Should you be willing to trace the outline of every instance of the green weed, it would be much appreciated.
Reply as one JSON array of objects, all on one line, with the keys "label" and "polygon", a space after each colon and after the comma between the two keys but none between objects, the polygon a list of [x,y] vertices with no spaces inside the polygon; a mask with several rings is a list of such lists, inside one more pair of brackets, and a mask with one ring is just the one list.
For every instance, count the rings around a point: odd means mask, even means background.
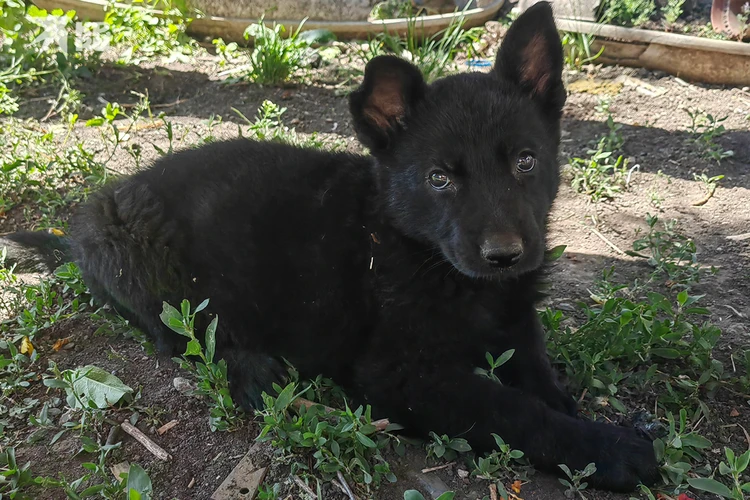
[{"label": "green weed", "polygon": [[667,24],[672,25],[676,22],[683,12],[682,8],[685,0],[667,0],[667,3],[662,7],[661,12]]},{"label": "green weed", "polygon": [[603,45],[597,53],[592,52],[592,44],[595,39],[595,35],[571,32],[562,32],[561,37],[564,53],[564,61],[566,66],[570,69],[580,70],[584,65],[592,63],[605,51]]},{"label": "green weed", "polygon": [[530,469],[525,459],[522,451],[513,449],[498,435],[493,433],[492,435],[498,448],[484,457],[477,457],[473,462],[472,476],[494,482],[503,498],[508,498],[508,493],[503,484],[516,478],[525,479]]},{"label": "green weed", "polygon": [[[416,490],[408,490],[404,492],[404,500],[425,500],[422,494]],[[436,500],[453,500],[455,496],[455,492],[449,491],[443,493],[436,498]]]},{"label": "green weed", "polygon": [[0,452],[0,495],[6,496],[11,499],[18,497],[23,498],[22,490],[28,487],[38,484],[31,471],[31,462],[19,466],[16,460],[15,447],[7,447],[5,450]]},{"label": "green weed", "polygon": [[622,155],[614,156],[612,151],[605,151],[601,143],[596,150],[587,150],[588,158],[572,158],[567,166],[572,175],[571,185],[576,191],[588,195],[593,203],[605,199],[614,199],[625,187],[627,168],[627,162]]},{"label": "green weed", "polygon": [[[471,51],[471,44],[477,41],[481,32],[479,28],[464,29],[465,18],[463,14],[453,18],[447,28],[424,40],[420,39],[417,17],[408,17],[407,32],[405,39],[385,33],[378,36],[378,40],[382,43],[383,48],[409,60],[419,68],[427,81],[433,81],[455,70],[453,60],[462,48],[466,47]],[[370,44],[371,49],[374,44]]]},{"label": "green weed", "polygon": [[592,202],[597,202],[604,199],[612,199],[626,188],[627,178],[627,160],[621,155],[615,153],[623,147],[625,141],[621,133],[622,125],[615,122],[609,108],[609,100],[600,100],[595,109],[606,116],[607,134],[600,137],[595,149],[588,149],[586,158],[577,157],[570,159],[566,169],[572,174],[571,186],[577,191],[589,196]]},{"label": "green weed", "polygon": [[[11,119],[0,122],[0,215],[22,204],[34,205],[41,218],[36,225],[43,227],[64,227],[58,216],[58,212],[65,207],[86,198],[92,188],[102,184],[106,178],[106,170],[103,164],[95,160],[93,153],[86,150],[82,143],[69,144],[68,141],[57,142],[52,132],[39,133],[20,121]],[[27,217],[27,222],[31,222],[31,213]]]},{"label": "green weed", "polygon": [[[658,216],[648,214],[646,220],[649,228],[647,234],[633,242],[633,252],[627,252],[631,255],[647,259],[647,261],[654,269],[650,279],[654,280],[660,277],[667,277],[667,283],[670,287],[687,288],[691,285],[699,282],[704,272],[697,258],[697,249],[694,241],[679,232],[676,227],[677,221],[673,220],[662,223],[663,229],[657,230]],[[650,255],[643,255],[644,250],[648,251]],[[711,272],[716,273],[716,268],[711,268]]]},{"label": "green weed", "polygon": [[661,385],[667,389],[667,394],[660,399],[665,403],[678,404],[698,402],[701,390],[715,390],[724,373],[721,364],[711,356],[712,350],[721,334],[718,328],[700,319],[710,313],[705,308],[697,307],[696,302],[703,296],[692,296],[683,290],[674,301],[656,292],[647,292],[647,300],[639,302],[620,296],[601,297],[601,302],[593,305],[580,304],[586,319],[578,328],[561,327],[563,316],[561,312],[548,309],[540,314],[549,336],[548,345],[552,359],[563,368],[577,390],[584,391],[601,408],[609,406],[622,413],[628,412],[618,395],[625,387],[647,387]]},{"label": "green weed", "polygon": [[719,163],[723,160],[734,155],[733,151],[729,150],[724,150],[722,146],[716,142],[716,139],[723,135],[726,131],[723,123],[729,117],[718,118],[708,113],[698,110],[686,110],[692,122],[688,128],[693,137],[693,141],[701,150],[703,155]]},{"label": "green weed", "polygon": [[480,375],[484,376],[498,383],[501,383],[500,379],[494,373],[497,368],[508,362],[515,353],[515,349],[511,349],[506,351],[496,358],[493,357],[491,353],[487,352],[485,354],[485,358],[487,361],[490,368],[488,370],[480,368],[475,369],[475,372]]},{"label": "green weed", "polygon": [[[307,388],[298,391],[298,384],[293,382],[282,388],[275,384],[276,397],[263,393],[264,409],[255,412],[263,421],[263,427],[257,441],[268,441],[283,454],[296,453],[307,450],[311,451],[313,459],[312,469],[320,472],[325,480],[333,479],[340,472],[369,491],[371,487],[376,487],[384,480],[392,482],[396,480],[387,461],[383,458],[382,451],[393,441],[399,442],[390,432],[401,428],[393,423],[385,427],[372,420],[369,406],[353,410],[346,404],[344,410],[331,409],[318,404],[311,405],[295,404],[300,395],[307,392]],[[293,470],[308,470],[306,463],[295,462]]]},{"label": "green weed", "polygon": [[731,482],[730,488],[723,484],[712,478],[688,478],[688,482],[693,488],[715,494],[721,497],[732,500],[745,500],[745,493],[750,494],[750,481],[746,482],[742,480],[743,473],[747,470],[750,463],[750,449],[738,457],[730,447],[724,447],[726,462],[720,462],[718,469],[720,474],[729,478]]},{"label": "green weed", "polygon": [[[694,431],[688,429],[687,411],[683,407],[679,412],[679,422],[670,411],[666,413],[666,417],[668,425],[668,431],[667,435],[654,441],[654,448],[657,460],[660,465],[660,469],[663,485],[671,487],[673,492],[676,493],[687,488],[687,482],[690,472],[697,473],[706,472],[704,467],[693,471],[694,463],[705,462],[700,452],[711,447],[711,442]],[[692,420],[697,421],[701,411],[700,409]]]},{"label": "green weed", "polygon": [[605,0],[600,7],[600,11],[599,20],[604,23],[609,23],[624,26],[633,26],[637,27],[647,23],[656,11],[656,5],[654,0]]},{"label": "green weed", "polygon": [[[179,60],[185,62],[197,47],[197,43],[184,33],[192,21],[184,5],[166,0],[134,0],[131,4],[124,7],[109,4],[103,21],[108,25],[110,41],[114,48],[118,49],[118,62],[122,64],[136,64],[158,57],[165,57],[168,62]],[[162,7],[162,15],[157,15],[153,10],[158,7]]]},{"label": "green weed", "polygon": [[577,495],[583,500],[587,499],[583,492],[588,486],[588,483],[583,480],[596,472],[596,467],[594,463],[590,463],[581,471],[572,472],[564,463],[559,465],[560,469],[565,473],[568,479],[559,479],[560,483],[567,488],[564,493],[567,498],[573,498]]},{"label": "green weed", "polygon": [[283,124],[282,116],[288,109],[265,99],[258,109],[256,118],[252,121],[242,114],[239,110],[232,108],[248,125],[246,133],[238,126],[238,134],[242,137],[248,137],[259,140],[277,141],[304,147],[320,149],[324,148],[330,151],[341,149],[346,144],[341,141],[325,142],[319,138],[317,133],[306,135],[297,134],[296,130]]},{"label": "green weed", "polygon": [[460,453],[466,453],[471,451],[471,447],[465,439],[461,438],[451,438],[446,435],[439,435],[433,432],[430,432],[431,441],[426,444],[427,457],[432,458],[443,459],[449,461],[456,459]]},{"label": "green weed", "polygon": [[253,39],[254,48],[247,69],[247,76],[253,81],[263,85],[278,85],[288,80],[296,70],[302,68],[309,43],[299,36],[306,19],[299,24],[296,30],[288,36],[284,36],[285,26],[275,24],[269,28],[264,24],[262,16],[258,23],[250,25],[245,31],[244,36],[246,40]]},{"label": "green weed", "polygon": [[[231,431],[242,425],[242,414],[233,402],[229,389],[227,378],[227,367],[225,359],[214,362],[216,342],[215,336],[218,323],[218,316],[214,316],[206,329],[204,338],[205,346],[205,351],[195,334],[195,316],[208,306],[209,300],[207,298],[192,311],[189,301],[183,299],[179,311],[167,303],[163,302],[163,310],[160,316],[162,322],[172,330],[188,339],[185,352],[181,358],[173,358],[183,369],[190,372],[199,382],[195,393],[208,398],[211,403],[209,422],[211,430]],[[197,356],[199,360],[193,361],[188,358]]]}]

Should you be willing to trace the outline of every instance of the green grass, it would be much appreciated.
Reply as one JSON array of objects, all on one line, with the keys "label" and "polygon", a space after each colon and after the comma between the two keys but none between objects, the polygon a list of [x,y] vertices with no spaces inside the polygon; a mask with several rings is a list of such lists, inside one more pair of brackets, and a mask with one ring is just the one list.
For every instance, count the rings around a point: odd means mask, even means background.
[{"label": "green grass", "polygon": [[431,81],[456,71],[454,60],[460,51],[466,49],[471,54],[471,44],[477,41],[481,32],[479,28],[464,29],[465,17],[461,15],[453,18],[448,26],[443,30],[425,39],[420,38],[420,21],[418,17],[408,17],[406,38],[402,38],[385,33],[379,35],[374,43],[369,44],[371,49],[367,57],[372,57],[386,51],[408,59],[420,69],[427,81]]},{"label": "green grass", "polygon": [[733,151],[724,149],[716,140],[726,132],[723,122],[727,120],[727,116],[719,118],[700,110],[687,110],[691,123],[687,130],[692,134],[694,144],[699,148],[704,157],[714,160],[718,165],[723,160],[734,155]]},{"label": "green grass", "polygon": [[581,70],[584,65],[592,63],[602,55],[605,49],[603,45],[596,54],[592,49],[592,45],[595,39],[594,35],[572,32],[561,32],[561,40],[563,48],[565,65],[570,69]]},{"label": "green grass", "polygon": [[628,26],[639,27],[649,21],[656,12],[656,5],[654,0],[606,0],[599,6],[599,20],[604,23],[609,23],[624,26]]},{"label": "green grass", "polygon": [[571,185],[574,190],[589,197],[592,202],[597,202],[603,200],[612,200],[627,188],[628,161],[619,152],[624,144],[624,140],[620,131],[622,125],[615,122],[610,110],[608,101],[601,100],[596,110],[606,115],[607,134],[600,137],[597,142],[595,148],[588,149],[585,158],[575,157],[570,159],[566,169],[571,176]]}]

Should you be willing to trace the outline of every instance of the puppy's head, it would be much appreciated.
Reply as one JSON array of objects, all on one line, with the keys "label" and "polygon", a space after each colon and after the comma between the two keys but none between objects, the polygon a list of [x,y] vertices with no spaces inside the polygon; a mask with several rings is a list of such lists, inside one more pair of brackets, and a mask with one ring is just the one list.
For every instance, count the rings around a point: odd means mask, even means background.
[{"label": "puppy's head", "polygon": [[543,1],[529,8],[510,27],[490,74],[468,73],[450,76],[428,85],[417,68],[404,60],[391,56],[380,56],[368,62],[362,86],[350,96],[350,107],[358,137],[370,150],[376,161],[379,185],[387,211],[397,227],[406,234],[439,248],[447,259],[461,272],[472,277],[511,277],[535,269],[542,263],[545,246],[545,222],[559,184],[558,151],[561,115],[566,96],[561,76],[563,63],[561,44],[549,4]]}]

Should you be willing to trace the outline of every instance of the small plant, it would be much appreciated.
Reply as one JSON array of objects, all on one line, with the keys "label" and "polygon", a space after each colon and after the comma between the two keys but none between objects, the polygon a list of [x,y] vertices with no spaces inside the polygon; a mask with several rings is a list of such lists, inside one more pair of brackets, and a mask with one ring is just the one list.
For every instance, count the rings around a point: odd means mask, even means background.
[{"label": "small plant", "polygon": [[726,131],[723,123],[729,117],[717,118],[710,114],[699,110],[686,110],[692,122],[687,130],[694,136],[693,141],[701,148],[704,155],[709,158],[719,163],[723,160],[734,155],[733,151],[729,150],[724,150],[722,146],[717,143],[716,139],[723,135]]},{"label": "small plant", "polygon": [[[667,393],[660,398],[663,404],[681,405],[699,402],[700,389],[716,390],[723,373],[721,363],[712,357],[712,350],[721,334],[717,327],[700,320],[709,313],[707,309],[695,306],[701,296],[691,296],[683,289],[674,302],[659,293],[649,292],[646,301],[637,301],[618,296],[602,297],[602,302],[592,306],[580,304],[588,319],[577,328],[561,327],[563,316],[559,311],[546,310],[540,316],[549,336],[548,349],[554,362],[563,366],[574,388],[587,394],[600,409],[611,407],[622,413],[628,412],[616,395],[627,384],[642,387],[657,384],[667,387]],[[676,366],[673,360],[681,360]]]},{"label": "small plant", "polygon": [[453,70],[453,60],[463,46],[471,47],[472,42],[476,42],[481,31],[475,27],[466,31],[463,27],[465,20],[463,13],[453,18],[448,26],[443,30],[423,41],[419,39],[417,27],[418,17],[408,17],[407,32],[405,40],[385,33],[379,35],[379,39],[385,48],[394,53],[410,60],[419,68],[427,81],[431,81],[446,75]]},{"label": "small plant", "polygon": [[37,227],[43,228],[64,226],[58,217],[58,211],[66,205],[85,199],[91,187],[102,184],[106,178],[106,170],[103,164],[96,160],[93,153],[85,150],[82,143],[73,144],[56,141],[52,132],[41,134],[26,123],[13,119],[0,121],[0,215],[17,206],[27,203],[35,205],[41,214],[41,220],[35,222]]},{"label": "small plant", "polygon": [[244,33],[245,40],[253,39],[254,49],[250,57],[249,70],[248,76],[251,80],[263,85],[278,85],[288,80],[294,72],[302,67],[306,54],[306,50],[309,44],[303,39],[298,36],[306,20],[305,18],[288,37],[283,36],[286,29],[283,25],[274,24],[271,29],[264,24],[264,16],[257,23],[250,25]]},{"label": "small plant", "polygon": [[131,464],[127,473],[122,473],[120,478],[114,478],[109,468],[106,464],[106,460],[110,452],[120,447],[121,443],[117,443],[113,445],[102,445],[85,436],[81,438],[83,444],[81,452],[98,455],[98,462],[86,462],[81,465],[89,472],[83,476],[71,482],[67,480],[61,475],[60,479],[48,478],[36,478],[34,482],[46,488],[57,488],[62,489],[68,498],[74,499],[91,497],[98,495],[106,499],[150,500],[153,493],[151,480],[145,470],[137,464]]},{"label": "small plant", "polygon": [[280,496],[281,488],[281,484],[275,482],[272,486],[265,484],[260,486],[256,495],[257,500],[277,500]]},{"label": "small plant", "polygon": [[497,359],[493,358],[492,354],[488,352],[485,353],[485,358],[487,361],[490,368],[489,371],[478,367],[475,371],[476,373],[486,377],[498,383],[501,383],[500,379],[494,373],[497,368],[508,362],[515,353],[515,349],[510,349],[501,354]]},{"label": "small plant", "polygon": [[[423,495],[419,491],[415,490],[408,490],[404,492],[404,500],[425,500]],[[455,496],[455,492],[449,491],[443,493],[435,499],[438,500],[453,500]]]},{"label": "small plant", "polygon": [[573,176],[571,184],[575,190],[590,197],[592,202],[597,202],[604,199],[612,199],[624,189],[627,170],[627,162],[621,154],[615,158],[612,152],[604,150],[604,146],[601,142],[598,148],[587,152],[589,158],[572,158],[568,166]]},{"label": "small plant", "polygon": [[[165,57],[170,61],[175,60],[187,61],[187,56],[193,53],[197,44],[185,32],[192,19],[187,16],[187,12],[176,3],[169,0],[135,0],[126,6],[110,4],[107,9],[104,20],[108,27],[112,45],[120,50],[118,62],[125,64],[137,64],[160,56]],[[152,10],[159,4],[164,7],[161,15],[156,15]]]},{"label": "small plant", "polygon": [[[188,339],[185,352],[181,358],[172,358],[183,369],[189,372],[198,379],[198,386],[194,393],[198,395],[207,397],[211,403],[209,422],[212,431],[220,430],[225,431],[233,430],[240,426],[242,422],[241,413],[234,403],[230,394],[227,377],[227,366],[224,359],[214,362],[216,341],[215,336],[219,317],[215,315],[206,329],[204,338],[205,346],[205,351],[195,334],[195,321],[196,315],[208,306],[210,300],[206,299],[192,311],[188,300],[183,300],[179,311],[167,303],[163,302],[163,310],[160,316],[162,322],[172,330]],[[199,360],[195,362],[188,358],[197,356]]]},{"label": "small plant", "polygon": [[[296,145],[304,147],[322,148],[324,144],[314,133],[309,136],[302,136],[298,134],[295,129],[291,129],[283,124],[281,117],[287,110],[268,100],[264,100],[258,110],[255,120],[251,121],[240,112],[234,108],[232,109],[249,124],[247,135],[258,140],[277,141]],[[245,136],[241,129],[239,129],[239,136]]]},{"label": "small plant", "polygon": [[[391,424],[384,428],[372,420],[369,406],[352,410],[347,404],[344,410],[329,409],[319,404],[308,405],[295,403],[300,395],[307,392],[307,388],[297,392],[297,384],[293,381],[283,388],[275,384],[276,397],[263,393],[264,409],[255,412],[263,421],[263,427],[257,441],[270,441],[273,446],[285,454],[309,450],[313,451],[313,468],[323,474],[324,480],[331,480],[339,472],[370,489],[377,486],[384,480],[395,482],[396,478],[390,470],[390,466],[383,456],[382,451],[393,440],[398,440],[389,432],[401,427]],[[304,464],[297,467],[308,468]]]},{"label": "small plant", "polygon": [[237,42],[230,42],[228,45],[222,38],[212,39],[212,44],[215,46],[216,52],[220,57],[219,66],[222,67],[233,63],[239,59],[241,55]]},{"label": "small plant", "polygon": [[471,451],[471,447],[465,439],[461,438],[451,438],[446,435],[440,436],[433,432],[430,432],[431,441],[427,443],[426,448],[428,458],[434,457],[439,459],[443,459],[449,461],[456,459],[460,453],[466,453]]},{"label": "small plant", "polygon": [[560,467],[569,479],[559,479],[560,483],[568,488],[564,493],[567,498],[573,498],[577,495],[582,499],[587,499],[583,493],[589,484],[582,481],[586,478],[594,474],[597,470],[594,463],[590,463],[581,471],[571,472],[570,468],[564,464],[559,464],[558,467]]},{"label": "small plant", "polygon": [[654,0],[607,0],[601,3],[599,20],[603,23],[609,23],[624,26],[633,26],[637,27],[642,25],[649,21],[652,16],[656,11],[656,5]]},{"label": "small plant", "polygon": [[668,433],[665,437],[654,440],[654,448],[657,460],[660,464],[660,474],[665,485],[674,485],[675,491],[686,488],[686,481],[690,481],[687,474],[693,469],[693,463],[704,461],[700,451],[711,447],[711,442],[696,432],[688,430],[687,417],[687,412],[683,407],[679,413],[679,421],[675,420],[674,415],[667,411]]},{"label": "small plant", "polygon": [[[694,242],[676,230],[677,221],[673,220],[663,223],[663,231],[656,228],[659,220],[657,216],[648,214],[646,219],[649,229],[648,234],[634,241],[633,246],[633,251],[627,253],[637,257],[646,258],[649,264],[655,269],[651,276],[652,280],[659,276],[666,276],[670,287],[676,286],[685,288],[700,281],[702,270],[697,258],[697,250]],[[650,256],[641,254],[645,250],[649,250]]]},{"label": "small plant", "polygon": [[661,11],[664,18],[668,25],[673,25],[683,13],[683,9],[682,8],[685,0],[667,0],[667,3],[663,6]]},{"label": "small plant", "polygon": [[51,439],[53,443],[59,439],[65,431],[78,429],[82,432],[92,427],[98,427],[103,423],[106,411],[118,403],[131,401],[133,396],[133,390],[122,382],[119,378],[93,365],[90,365],[72,370],[59,371],[55,363],[51,363],[50,369],[55,376],[43,379],[44,385],[51,388],[64,389],[66,393],[66,402],[68,407],[81,415],[79,422],[72,420],[63,425],[63,429]]},{"label": "small plant", "polygon": [[513,449],[498,435],[493,433],[492,435],[498,448],[485,457],[479,457],[473,461],[473,469],[472,474],[476,477],[494,482],[503,498],[510,497],[503,483],[518,478],[525,478],[528,470],[528,466],[525,460],[522,461],[524,455],[522,451]]},{"label": "small plant", "polygon": [[585,65],[594,62],[604,52],[605,48],[603,45],[597,53],[593,53],[592,48],[592,44],[595,39],[595,35],[571,32],[562,32],[561,40],[564,52],[564,61],[567,67],[571,69],[579,70]]},{"label": "small plant", "polygon": [[694,173],[694,179],[701,182],[704,186],[706,193],[705,197],[692,205],[699,206],[705,204],[714,195],[719,182],[724,178],[724,175],[720,175],[709,177],[704,173],[702,173],[699,175]]},{"label": "small plant", "polygon": [[14,447],[7,447],[4,451],[0,452],[0,496],[13,499],[25,488],[32,485],[38,484],[33,475],[30,469],[30,462],[23,465],[19,466],[16,460],[15,451]]},{"label": "small plant", "polygon": [[746,500],[745,493],[750,494],[750,481],[746,482],[742,482],[741,478],[750,463],[750,449],[738,457],[730,447],[725,447],[724,450],[727,462],[721,461],[718,468],[720,474],[729,478],[731,482],[730,488],[723,484],[712,478],[688,478],[688,482],[693,488],[715,494],[727,499],[734,500]]}]

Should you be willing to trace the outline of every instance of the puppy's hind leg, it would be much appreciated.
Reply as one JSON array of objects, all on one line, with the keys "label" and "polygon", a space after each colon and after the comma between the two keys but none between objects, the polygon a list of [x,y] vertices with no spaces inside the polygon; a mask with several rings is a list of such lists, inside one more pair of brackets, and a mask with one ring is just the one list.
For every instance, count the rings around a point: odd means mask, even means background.
[{"label": "puppy's hind leg", "polygon": [[262,392],[265,392],[270,395],[277,395],[272,386],[275,383],[283,386],[289,374],[285,363],[281,360],[261,352],[255,352],[248,349],[231,347],[218,350],[216,354],[216,360],[223,358],[227,364],[227,373],[230,391],[235,404],[246,411],[263,408]]},{"label": "puppy's hind leg", "polygon": [[123,316],[154,339],[160,352],[167,354],[181,354],[180,349],[184,344],[183,339],[164,325],[159,318],[164,300],[176,307],[182,299],[190,297],[189,280],[183,273],[191,266],[183,255],[187,242],[174,219],[168,215],[160,198],[153,193],[147,185],[130,181],[103,188],[92,196],[71,221],[71,250],[85,281],[98,301],[110,303]]}]

